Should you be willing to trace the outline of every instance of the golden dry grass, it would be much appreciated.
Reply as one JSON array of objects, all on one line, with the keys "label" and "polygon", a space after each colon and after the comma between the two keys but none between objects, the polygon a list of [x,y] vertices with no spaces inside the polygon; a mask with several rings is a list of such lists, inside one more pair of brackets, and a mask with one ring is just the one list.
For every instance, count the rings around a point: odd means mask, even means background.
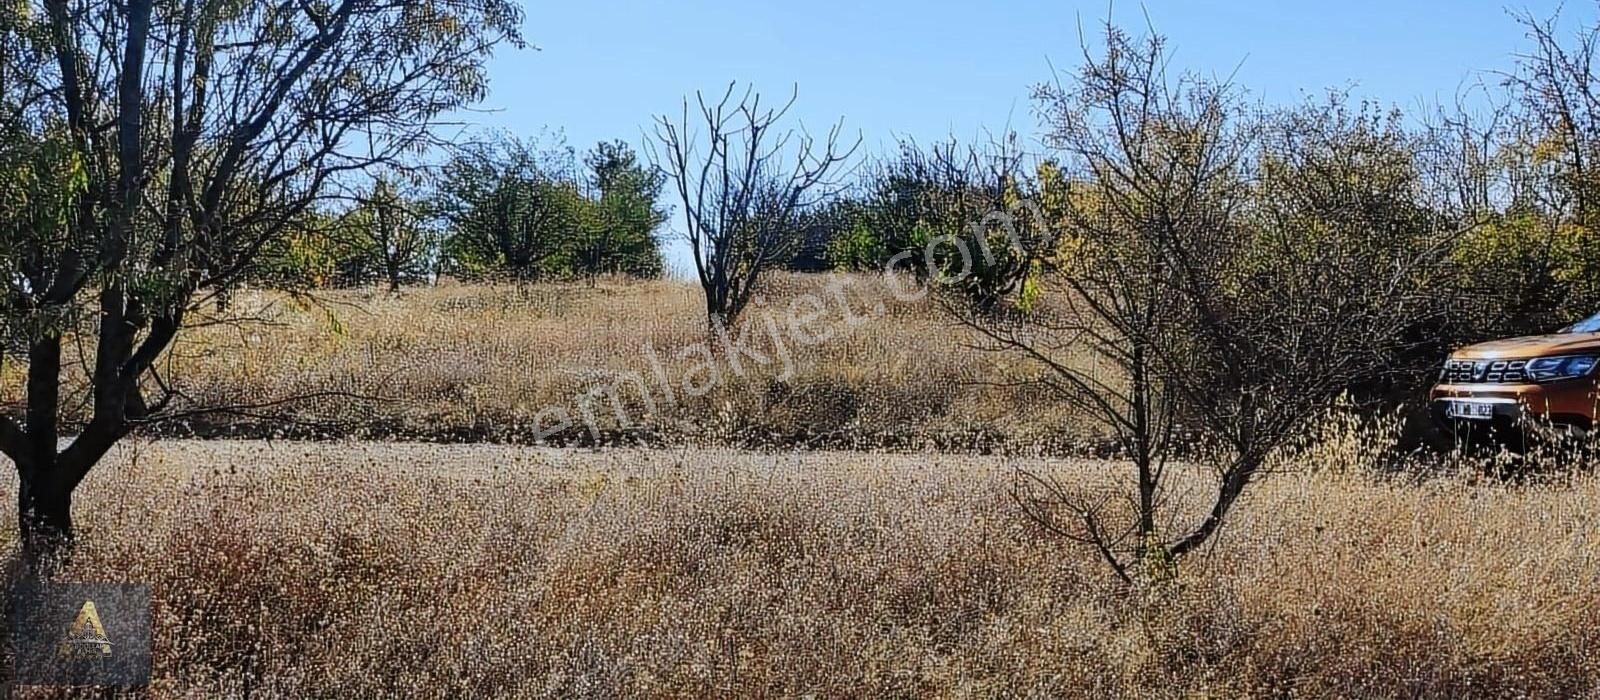
[{"label": "golden dry grass", "polygon": [[[833,305],[818,325],[835,336],[814,345],[795,344],[792,377],[776,364],[723,373],[704,396],[680,395],[645,417],[640,396],[626,396],[632,431],[601,412],[606,437],[692,446],[591,452],[484,444],[432,445],[379,442],[128,442],[90,476],[75,504],[82,544],[68,579],[149,582],[157,591],[155,697],[882,697],[1594,696],[1600,692],[1599,476],[1570,472],[1541,486],[1480,479],[1472,469],[1417,478],[1381,477],[1373,469],[1398,438],[1394,424],[1364,433],[1350,416],[1318,433],[1251,492],[1210,548],[1183,562],[1173,580],[1126,590],[1088,550],[1052,539],[1021,515],[1006,491],[1018,467],[1050,475],[1083,490],[1114,488],[1127,469],[1116,462],[861,452],[753,453],[725,445],[994,449],[1059,452],[1095,429],[1030,388],[993,384],[1018,369],[976,349],[927,302],[896,303],[877,280],[846,276],[780,276],[752,317],[775,313],[842,282],[867,321],[850,329]],[[294,305],[278,294],[244,293],[236,309],[260,311],[265,323],[197,329],[174,350],[168,371],[203,405],[246,404],[329,391],[378,396],[384,401],[317,400],[294,406],[304,419],[340,421],[331,434],[527,443],[540,410],[564,405],[617,372],[652,373],[642,347],[659,351],[674,385],[696,370],[674,354],[705,339],[698,290],[680,282],[609,282],[598,288],[540,284],[523,289],[447,286],[388,294],[332,292],[325,307]],[[1174,481],[1180,524],[1206,506],[1207,476],[1186,470]],[[14,502],[0,498],[0,518],[15,521]],[[16,548],[1,528],[0,553]]]},{"label": "golden dry grass", "polygon": [[[379,398],[372,402],[328,400],[295,404],[302,418],[340,421],[326,432],[374,437],[534,443],[539,430],[557,424],[539,413],[557,406],[573,418],[574,427],[555,435],[562,442],[593,443],[582,417],[582,394],[597,387],[618,387],[628,425],[610,407],[609,396],[590,401],[605,443],[622,437],[644,443],[855,448],[1064,448],[1095,433],[1080,417],[1054,407],[1037,387],[998,386],[1006,359],[968,347],[972,338],[927,301],[899,302],[875,277],[846,275],[777,275],[744,319],[755,329],[750,342],[770,363],[747,360],[734,369],[719,349],[710,381],[701,354],[683,355],[708,339],[702,297],[693,283],[607,281],[594,290],[581,285],[540,284],[523,288],[449,285],[405,290],[399,297],[367,291],[326,292],[323,307],[296,305],[271,292],[242,294],[233,311],[271,322],[200,329],[181,338],[168,373],[203,405],[257,404],[291,396],[337,391]],[[824,304],[817,319],[802,326],[809,335],[831,334],[826,340],[806,345],[789,332],[790,309],[808,297]],[[793,361],[788,373],[763,324],[772,318]],[[667,398],[645,348],[655,351],[676,395]],[[649,387],[649,402],[623,375],[644,376]],[[841,289],[859,323],[851,324],[834,289]],[[683,390],[687,384],[710,386],[698,397]]]},{"label": "golden dry grass", "polygon": [[825,453],[778,455],[696,450],[569,452],[523,447],[172,441],[125,445],[91,477],[76,505],[84,540],[71,579],[148,581],[158,595],[156,697],[1230,697],[1249,696],[1564,697],[1592,695],[1600,685],[1599,478],[1579,475],[1558,486],[1512,486],[1463,476],[1402,485],[1347,471],[1280,474],[1255,487],[1210,551],[1186,562],[1171,585],[1121,592],[1087,551],[1050,541],[1019,516],[1004,494],[1013,469],[1022,466],[1092,485],[1121,474],[1116,463]]}]

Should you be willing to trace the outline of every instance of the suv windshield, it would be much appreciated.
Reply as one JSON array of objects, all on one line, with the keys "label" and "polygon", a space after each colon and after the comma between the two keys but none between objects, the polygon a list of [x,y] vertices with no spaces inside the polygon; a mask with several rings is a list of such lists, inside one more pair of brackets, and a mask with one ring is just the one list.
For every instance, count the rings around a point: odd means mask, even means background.
[{"label": "suv windshield", "polygon": [[1594,316],[1579,322],[1567,328],[1564,332],[1571,333],[1595,333],[1600,332],[1600,313]]}]

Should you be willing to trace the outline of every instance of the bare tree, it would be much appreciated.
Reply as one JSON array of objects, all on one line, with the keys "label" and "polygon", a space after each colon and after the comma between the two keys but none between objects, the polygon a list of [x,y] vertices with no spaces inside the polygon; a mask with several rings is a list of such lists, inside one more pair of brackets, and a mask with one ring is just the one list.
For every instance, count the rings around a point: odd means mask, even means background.
[{"label": "bare tree", "polygon": [[1093,547],[1121,579],[1132,581],[1143,563],[1170,555],[1164,537],[1172,525],[1157,520],[1169,507],[1168,466],[1183,407],[1164,380],[1165,355],[1175,352],[1186,304],[1164,241],[1228,234],[1234,227],[1243,193],[1242,171],[1248,142],[1232,120],[1236,113],[1230,88],[1186,80],[1175,86],[1164,84],[1160,39],[1138,42],[1107,25],[1108,52],[1103,59],[1086,52],[1083,68],[1073,81],[1042,86],[1036,92],[1049,128],[1047,143],[1058,158],[1041,169],[1041,207],[1056,235],[1040,238],[1053,249],[1033,251],[1046,264],[1045,291],[1055,302],[1027,315],[961,314],[957,317],[980,334],[990,349],[1024,356],[1043,372],[1022,378],[1042,384],[1065,403],[1099,420],[1132,465],[1132,487],[1126,491],[1090,494],[1040,474],[1020,472],[1013,493],[1027,514],[1056,534]]},{"label": "bare tree", "polygon": [[[837,122],[820,142],[803,130],[786,130],[779,126],[797,99],[797,91],[780,107],[766,106],[753,88],[747,88],[735,102],[737,84],[732,84],[714,104],[696,92],[697,111],[691,115],[690,100],[684,99],[681,117],[658,116],[656,133],[660,148],[655,161],[673,180],[686,216],[686,235],[705,296],[708,322],[730,326],[753,297],[764,273],[791,260],[798,241],[800,214],[835,194],[838,171],[859,146],[860,139],[845,149],[840,141],[844,122]],[[705,128],[703,135],[695,131],[696,124]]]},{"label": "bare tree", "polygon": [[[1130,583],[1149,565],[1167,566],[1213,538],[1246,489],[1266,468],[1268,457],[1326,411],[1343,391],[1382,379],[1427,296],[1423,293],[1447,237],[1438,221],[1416,205],[1418,187],[1408,144],[1391,122],[1347,113],[1338,100],[1254,119],[1242,110],[1232,85],[1190,77],[1167,78],[1161,38],[1135,39],[1107,24],[1105,55],[1089,54],[1073,79],[1041,87],[1037,94],[1057,163],[1045,170],[1041,208],[1060,231],[1043,257],[1054,302],[1028,315],[960,315],[994,349],[1031,358],[1036,381],[1105,424],[1133,465],[1127,490],[1090,493],[1040,474],[1020,473],[1014,494],[1027,513],[1050,531],[1095,548],[1119,576]],[[1213,486],[1204,511],[1192,515],[1172,493],[1170,466],[1179,433],[1206,445]]]},{"label": "bare tree", "polygon": [[1535,44],[1532,52],[1519,56],[1519,69],[1505,75],[1505,82],[1520,107],[1517,119],[1510,122],[1512,142],[1522,141],[1539,152],[1534,162],[1543,167],[1545,178],[1556,186],[1524,190],[1525,194],[1538,196],[1538,204],[1557,215],[1585,226],[1600,226],[1600,71],[1600,24],[1586,26],[1569,46],[1561,40],[1557,17],[1543,19],[1524,13],[1515,17]]},{"label": "bare tree", "polygon": [[[18,520],[25,554],[36,563],[70,551],[72,493],[112,446],[132,430],[185,413],[181,392],[161,370],[164,353],[200,305],[221,304],[261,249],[353,175],[429,146],[440,117],[484,96],[486,56],[501,41],[519,42],[520,8],[506,0],[277,2],[234,3],[217,0],[38,0],[6,18],[0,37],[6,129],[0,144],[44,144],[44,168],[73,174],[60,182],[72,203],[65,212],[7,211],[3,313],[25,347],[26,403],[21,422],[0,417],[0,450],[16,464],[20,479]],[[86,423],[63,424],[64,336],[87,325],[95,351],[81,361],[90,383]],[[86,297],[94,299],[90,318],[80,302]]]}]

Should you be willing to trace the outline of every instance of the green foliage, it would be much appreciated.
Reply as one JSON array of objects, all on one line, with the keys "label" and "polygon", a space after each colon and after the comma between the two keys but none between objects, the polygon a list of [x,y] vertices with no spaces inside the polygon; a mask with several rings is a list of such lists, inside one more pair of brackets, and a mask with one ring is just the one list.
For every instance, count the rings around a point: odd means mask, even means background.
[{"label": "green foliage", "polygon": [[1600,309],[1600,238],[1592,229],[1573,223],[1560,224],[1533,213],[1495,215],[1460,238],[1450,254],[1456,266],[1462,301],[1466,304],[1479,336],[1547,332]]},{"label": "green foliage", "polygon": [[592,186],[599,196],[587,202],[587,213],[570,244],[569,264],[573,274],[590,278],[603,274],[616,273],[648,278],[659,277],[663,272],[664,266],[656,233],[669,217],[667,211],[658,204],[665,181],[664,174],[639,162],[636,153],[621,141],[598,144],[584,160],[591,171]]},{"label": "green foliage", "polygon": [[[797,221],[797,238],[792,258],[786,263],[789,270],[800,272],[817,272],[835,269],[858,270],[875,269],[881,262],[881,251],[876,250],[876,237],[866,219],[865,201],[856,196],[840,194],[814,205],[800,208],[795,213]],[[840,240],[855,238],[853,243]]]},{"label": "green foliage", "polygon": [[1032,312],[1043,297],[1043,265],[1041,261],[1035,260],[1030,264],[1028,272],[1022,280],[1017,302],[1017,308],[1024,312]]},{"label": "green foliage", "polygon": [[386,282],[391,290],[397,290],[401,285],[427,280],[437,259],[440,235],[430,223],[427,202],[402,194],[393,180],[381,176],[374,183],[370,192],[338,222],[338,235],[348,257],[339,263],[341,281],[347,284],[360,284],[378,280]]},{"label": "green foliage", "polygon": [[[62,254],[63,244],[72,236],[68,220],[76,209],[89,183],[84,161],[65,134],[52,131],[39,138],[18,130],[0,129],[0,275],[9,280],[25,278],[44,261],[26,259],[30,255],[56,256]],[[70,308],[34,308],[22,303],[8,287],[0,291],[0,353],[10,347],[18,347],[41,332],[60,332]]]},{"label": "green foliage", "polygon": [[1403,127],[1401,114],[1379,110],[1371,104],[1348,105],[1343,95],[1334,94],[1326,100],[1276,112],[1266,119],[1259,148],[1259,173],[1246,205],[1247,249],[1241,251],[1240,275],[1255,275],[1272,268],[1308,260],[1329,261],[1326,283],[1362,276],[1377,280],[1392,261],[1418,256],[1439,243],[1443,217],[1426,206],[1419,197],[1422,185],[1416,162],[1424,145]]},{"label": "green foliage", "polygon": [[340,234],[340,216],[314,211],[297,218],[284,234],[268,240],[251,266],[247,279],[256,284],[281,289],[296,290],[340,285],[347,279],[342,273],[363,256],[363,252]]},{"label": "green foliage", "polygon": [[1021,183],[1013,176],[1003,174],[995,192],[994,206],[970,227],[964,241],[971,253],[970,273],[961,280],[959,288],[969,303],[982,311],[993,312],[1009,302],[1016,310],[1027,311],[1042,293],[1042,288],[1035,283],[1027,299],[1016,298],[1031,275],[1036,278],[1038,256],[1051,253],[1049,241],[1053,240],[1031,185]]},{"label": "green foliage", "polygon": [[64,236],[69,218],[88,184],[86,168],[82,157],[65,134],[53,132],[37,137],[20,130],[0,130],[0,233],[0,261],[15,262],[17,249]]},{"label": "green foliage", "polygon": [[828,268],[840,270],[861,271],[878,269],[886,259],[883,241],[876,235],[868,222],[860,220],[849,222],[848,227],[838,233],[827,244],[825,258]]},{"label": "green foliage", "polygon": [[455,220],[453,234],[446,244],[446,251],[458,274],[474,279],[508,277],[525,280],[548,274],[556,267],[553,263],[587,214],[584,200],[574,183],[512,178],[494,184],[484,197],[474,200],[469,209]]},{"label": "green foliage", "polygon": [[448,165],[439,200],[449,231],[442,250],[446,272],[468,279],[509,278],[523,280],[554,276],[595,276],[612,272],[653,278],[662,274],[663,264],[656,232],[668,217],[658,203],[664,180],[658,172],[640,163],[635,153],[621,142],[602,143],[584,159],[592,174],[587,191],[571,171],[572,150],[563,146],[540,151],[535,143],[507,138],[466,153]]},{"label": "green foliage", "polygon": [[910,141],[900,143],[898,153],[875,164],[865,176],[857,192],[827,202],[809,214],[807,243],[790,267],[801,269],[880,270],[900,253],[901,266],[926,276],[925,254],[928,243],[943,236],[960,237],[992,209],[993,192],[982,192],[973,164],[954,142],[939,143],[927,150]]},{"label": "green foliage", "polygon": [[0,146],[0,203],[6,216],[7,232],[15,234],[38,234],[60,230],[65,226],[67,217],[88,182],[82,158],[62,134],[51,134],[41,139],[34,139],[19,133],[10,133]]},{"label": "green foliage", "polygon": [[163,371],[175,341],[213,305],[204,322],[225,323],[228,301],[238,285],[260,272],[263,254],[274,249],[296,274],[322,275],[324,256],[307,223],[341,184],[440,143],[435,126],[487,95],[487,60],[500,43],[521,44],[522,8],[507,0],[416,0],[402,3],[344,2],[259,3],[234,0],[130,0],[114,3],[0,0],[0,320],[5,337],[0,360],[26,355],[24,390],[3,393],[27,398],[23,422],[0,414],[0,449],[18,474],[19,551],[29,573],[47,576],[67,563],[73,550],[71,494],[116,443],[136,430],[221,408],[199,405]]},{"label": "green foliage", "polygon": [[1036,205],[1038,185],[1018,172],[1020,160],[1008,147],[985,152],[960,146],[952,140],[926,149],[905,141],[896,157],[878,164],[857,195],[826,205],[820,218],[824,231],[823,258],[828,269],[878,270],[891,263],[923,277],[947,281],[973,305],[992,311],[1020,291],[1035,258],[1034,244],[1046,238],[1042,213]]},{"label": "green foliage", "polygon": [[[864,210],[866,223],[876,237],[885,262],[897,254],[913,253],[913,260],[920,260],[930,241],[942,237],[960,237],[984,215],[993,210],[996,203],[990,193],[984,191],[971,158],[961,154],[959,145],[952,141],[925,150],[910,142],[900,143],[900,152],[896,158],[879,166],[869,185]],[[917,265],[920,274],[929,273],[925,265]]]},{"label": "green foliage", "polygon": [[533,279],[546,272],[546,265],[562,251],[562,242],[576,230],[583,214],[576,185],[569,176],[572,151],[563,144],[541,152],[535,142],[506,137],[469,150],[447,165],[440,195],[441,206],[451,231],[444,248],[447,272],[469,279],[498,278]]},{"label": "green foliage", "polygon": [[1550,332],[1600,310],[1600,171],[1593,167],[1600,149],[1600,117],[1592,107],[1600,98],[1600,82],[1595,79],[1590,59],[1600,48],[1600,25],[1589,25],[1573,35],[1556,29],[1558,23],[1523,14],[1516,16],[1534,47],[1519,57],[1517,69],[1506,74],[1508,110],[1496,123],[1480,128],[1464,116],[1457,119],[1457,129],[1470,136],[1451,144],[1469,166],[1456,187],[1475,196],[1465,197],[1462,232],[1449,254],[1457,276],[1450,294],[1458,300],[1452,332],[1463,341],[1499,336]]}]

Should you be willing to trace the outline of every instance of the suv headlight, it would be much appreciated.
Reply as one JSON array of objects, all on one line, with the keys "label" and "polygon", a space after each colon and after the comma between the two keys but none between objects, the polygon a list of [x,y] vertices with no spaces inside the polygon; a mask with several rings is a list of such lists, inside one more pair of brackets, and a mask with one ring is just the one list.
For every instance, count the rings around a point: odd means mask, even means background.
[{"label": "suv headlight", "polygon": [[1550,382],[1578,378],[1590,375],[1600,361],[1600,356],[1568,356],[1535,359],[1528,362],[1526,372],[1528,379],[1537,382]]}]

